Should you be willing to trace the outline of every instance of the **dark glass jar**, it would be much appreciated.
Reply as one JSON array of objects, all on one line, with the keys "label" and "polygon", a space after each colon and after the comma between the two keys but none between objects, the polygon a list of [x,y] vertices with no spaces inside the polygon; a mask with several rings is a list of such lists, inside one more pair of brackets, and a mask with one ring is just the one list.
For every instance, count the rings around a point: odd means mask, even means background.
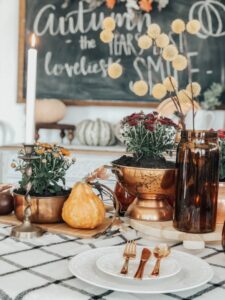
[{"label": "dark glass jar", "polygon": [[191,233],[205,233],[214,231],[216,223],[217,203],[219,176],[219,150],[217,132],[211,131],[182,131],[181,135],[181,139],[177,149],[177,170],[178,168],[175,206],[174,219],[174,227],[181,231]]},{"label": "dark glass jar", "polygon": [[222,233],[222,247],[225,254],[225,220],[224,223]]}]

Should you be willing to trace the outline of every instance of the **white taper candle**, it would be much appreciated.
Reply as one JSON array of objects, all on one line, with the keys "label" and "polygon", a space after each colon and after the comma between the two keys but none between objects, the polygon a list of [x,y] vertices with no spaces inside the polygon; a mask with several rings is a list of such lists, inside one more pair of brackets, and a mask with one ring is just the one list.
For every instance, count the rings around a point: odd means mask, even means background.
[{"label": "white taper candle", "polygon": [[35,36],[36,35],[32,34],[31,41],[31,47],[28,51],[27,73],[27,79],[26,100],[26,123],[25,140],[25,144],[33,144],[35,139],[35,111],[36,89],[36,83],[37,61],[37,50],[35,47],[36,39],[35,41]]}]

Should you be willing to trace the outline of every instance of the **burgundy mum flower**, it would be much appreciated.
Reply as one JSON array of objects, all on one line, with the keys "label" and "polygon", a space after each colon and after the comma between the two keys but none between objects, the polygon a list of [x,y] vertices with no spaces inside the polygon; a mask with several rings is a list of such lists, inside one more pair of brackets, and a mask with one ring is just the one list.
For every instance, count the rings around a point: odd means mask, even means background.
[{"label": "burgundy mum flower", "polygon": [[218,137],[222,139],[225,139],[225,130],[218,130]]},{"label": "burgundy mum flower", "polygon": [[136,120],[129,120],[128,123],[130,126],[137,126],[138,125],[138,121]]},{"label": "burgundy mum flower", "polygon": [[145,125],[152,124],[156,123],[153,121],[155,120],[148,119],[144,121]]},{"label": "burgundy mum flower", "polygon": [[[122,122],[123,125],[127,123],[132,126],[134,125],[132,125],[134,120],[135,123],[136,122],[137,122],[144,119],[145,117],[144,113],[140,112],[141,113],[134,113],[124,118]],[[129,123],[131,122],[132,124]]]},{"label": "burgundy mum flower", "polygon": [[153,132],[155,128],[153,125],[151,125],[145,124],[145,129],[150,131]]},{"label": "burgundy mum flower", "polygon": [[158,119],[158,122],[163,125],[169,126],[173,126],[173,127],[177,128],[177,126],[171,119],[164,117],[162,117]]}]

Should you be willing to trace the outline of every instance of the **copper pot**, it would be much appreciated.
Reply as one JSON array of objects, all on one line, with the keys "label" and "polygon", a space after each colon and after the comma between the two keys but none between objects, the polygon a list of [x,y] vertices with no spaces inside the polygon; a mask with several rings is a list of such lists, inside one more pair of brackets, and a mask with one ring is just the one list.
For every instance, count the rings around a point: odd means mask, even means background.
[{"label": "copper pot", "polygon": [[134,219],[152,221],[167,221],[172,219],[173,215],[173,207],[169,203],[173,203],[175,198],[176,169],[156,169],[144,168],[130,167],[114,164],[113,165],[113,171],[121,185],[126,189],[128,193],[138,198],[132,205],[131,203],[131,209],[129,213],[130,217]]},{"label": "copper pot", "polygon": [[[42,197],[38,197],[32,196],[31,199],[31,216],[30,218],[31,222],[38,223],[57,223],[62,222],[62,216],[61,218],[63,204],[68,197],[68,193],[67,195],[60,196]],[[16,217],[21,221],[23,220],[25,206],[25,199],[24,195],[13,193],[14,199],[14,209]]]},{"label": "copper pot", "polygon": [[9,214],[13,211],[14,207],[13,201],[13,197],[10,190],[11,185],[0,185],[0,215],[5,215]]},{"label": "copper pot", "polygon": [[216,223],[219,224],[223,224],[225,220],[225,182],[220,182],[219,185],[218,195],[217,210],[217,214]]}]

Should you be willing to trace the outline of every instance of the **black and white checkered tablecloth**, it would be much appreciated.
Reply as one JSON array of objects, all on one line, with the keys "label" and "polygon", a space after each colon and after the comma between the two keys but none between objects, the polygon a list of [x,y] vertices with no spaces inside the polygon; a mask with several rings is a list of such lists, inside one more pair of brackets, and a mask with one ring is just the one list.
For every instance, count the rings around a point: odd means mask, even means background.
[{"label": "black and white checkered tablecloth", "polygon": [[[127,239],[137,239],[140,245],[154,246],[156,241],[143,238],[133,230],[129,229],[121,234],[117,232],[109,236],[103,236],[96,239],[85,239],[75,238],[63,235],[46,234],[40,238],[20,241],[10,237],[11,226],[0,225],[0,299],[5,300],[15,299],[18,300],[76,300],[96,299],[119,300],[132,300],[139,299],[143,300],[152,299],[156,300],[173,299],[184,299],[225,300],[225,256],[219,244],[208,244],[204,250],[188,252],[198,256],[204,259],[213,267],[215,274],[212,280],[208,283],[200,288],[181,293],[158,295],[141,295],[115,292],[95,287],[87,284],[74,277],[68,270],[68,262],[70,258],[81,252],[92,248],[124,244]],[[182,251],[188,251],[183,248],[182,243],[169,243],[170,246]]]}]

